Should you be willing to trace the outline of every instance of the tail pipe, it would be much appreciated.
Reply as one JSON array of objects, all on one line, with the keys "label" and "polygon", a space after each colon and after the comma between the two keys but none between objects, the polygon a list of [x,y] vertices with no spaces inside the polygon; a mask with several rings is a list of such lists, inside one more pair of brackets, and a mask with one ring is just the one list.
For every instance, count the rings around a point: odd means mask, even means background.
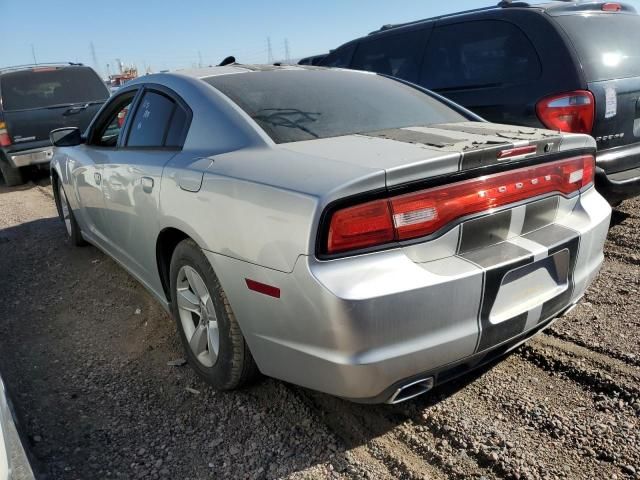
[{"label": "tail pipe", "polygon": [[434,381],[433,377],[429,377],[413,381],[398,388],[386,403],[391,404],[395,404],[403,402],[428,392],[434,387]]}]

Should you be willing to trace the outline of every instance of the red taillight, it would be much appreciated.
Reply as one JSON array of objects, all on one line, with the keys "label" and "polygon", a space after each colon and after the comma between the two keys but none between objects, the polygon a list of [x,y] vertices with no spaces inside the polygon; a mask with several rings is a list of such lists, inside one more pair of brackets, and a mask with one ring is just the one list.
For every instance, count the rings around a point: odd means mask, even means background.
[{"label": "red taillight", "polygon": [[622,5],[618,3],[613,3],[609,2],[611,3],[606,3],[602,5],[602,11],[611,12],[618,12],[622,10]]},{"label": "red taillight", "polygon": [[371,247],[391,242],[429,236],[450,223],[463,217],[479,213],[548,193],[571,194],[593,183],[595,169],[594,156],[586,155],[565,160],[493,174],[412,193],[370,202],[336,211],[331,218],[326,253],[331,254]]},{"label": "red taillight", "polygon": [[588,91],[577,91],[545,98],[538,102],[536,106],[536,111],[540,120],[547,128],[567,132],[590,134],[593,128],[595,113],[595,101],[592,93]]},{"label": "red taillight", "polygon": [[0,146],[4,147],[9,146],[12,144],[11,139],[6,128],[6,124],[4,122],[0,122]]},{"label": "red taillight", "polygon": [[336,211],[333,215],[329,229],[327,249],[329,253],[336,253],[349,250],[354,250],[387,243],[394,240],[394,232],[388,200],[384,199],[370,202]]}]

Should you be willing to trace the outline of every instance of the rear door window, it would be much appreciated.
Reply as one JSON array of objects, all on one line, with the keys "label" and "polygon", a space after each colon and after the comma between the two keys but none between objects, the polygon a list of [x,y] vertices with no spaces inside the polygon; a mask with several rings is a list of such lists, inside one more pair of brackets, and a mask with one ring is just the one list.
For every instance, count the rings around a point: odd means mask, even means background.
[{"label": "rear door window", "polygon": [[619,13],[611,14],[600,13],[591,15],[565,15],[554,17],[555,21],[562,27],[572,40],[589,82],[640,76],[640,16],[633,14],[623,14]]},{"label": "rear door window", "polygon": [[133,118],[131,123],[127,146],[132,147],[163,147],[168,129],[176,106],[175,102],[166,96],[162,94],[152,91],[147,91],[141,100]]},{"label": "rear door window", "polygon": [[103,101],[109,97],[109,93],[105,85],[94,71],[87,67],[37,67],[32,69],[3,74],[0,78],[0,91],[2,95],[2,103],[4,111],[10,111],[43,108],[55,106],[98,101]]},{"label": "rear door window", "polygon": [[378,73],[385,74],[411,81],[417,80],[424,49],[427,38],[427,31],[421,29],[401,33],[382,35],[374,39],[362,41],[355,54],[352,64],[352,68],[360,70],[372,71]]},{"label": "rear door window", "polygon": [[531,42],[518,27],[508,22],[492,20],[459,23],[436,27],[429,42],[420,83],[428,88],[439,90],[499,86],[529,82],[540,77],[541,67],[538,55]]}]

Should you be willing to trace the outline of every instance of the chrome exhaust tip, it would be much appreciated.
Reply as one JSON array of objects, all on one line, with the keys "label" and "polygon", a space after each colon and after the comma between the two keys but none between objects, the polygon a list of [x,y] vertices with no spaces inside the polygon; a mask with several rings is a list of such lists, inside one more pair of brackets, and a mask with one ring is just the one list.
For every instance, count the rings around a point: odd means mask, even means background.
[{"label": "chrome exhaust tip", "polygon": [[411,399],[428,392],[434,387],[434,381],[433,377],[423,378],[399,387],[386,403],[391,404],[397,404]]}]

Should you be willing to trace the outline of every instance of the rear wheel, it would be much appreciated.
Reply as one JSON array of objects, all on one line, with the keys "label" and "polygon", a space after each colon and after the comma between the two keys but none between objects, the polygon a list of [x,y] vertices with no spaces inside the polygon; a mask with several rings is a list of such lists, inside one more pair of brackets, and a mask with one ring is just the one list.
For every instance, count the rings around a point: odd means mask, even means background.
[{"label": "rear wheel", "polygon": [[83,238],[81,232],[69,203],[63,187],[61,181],[56,181],[57,193],[55,197],[58,208],[59,216],[63,222],[65,227],[66,233],[72,245],[77,246],[83,246],[87,244]]},{"label": "rear wheel", "polygon": [[224,291],[211,265],[198,246],[192,240],[188,239],[179,243],[174,252],[170,267],[172,310],[180,337],[190,365],[207,383],[220,390],[230,390],[246,385],[258,377],[259,373]]},{"label": "rear wheel", "polygon": [[23,172],[19,168],[15,168],[10,165],[6,162],[0,160],[0,172],[3,178],[6,185],[10,187],[15,186],[22,185],[24,182]]}]

